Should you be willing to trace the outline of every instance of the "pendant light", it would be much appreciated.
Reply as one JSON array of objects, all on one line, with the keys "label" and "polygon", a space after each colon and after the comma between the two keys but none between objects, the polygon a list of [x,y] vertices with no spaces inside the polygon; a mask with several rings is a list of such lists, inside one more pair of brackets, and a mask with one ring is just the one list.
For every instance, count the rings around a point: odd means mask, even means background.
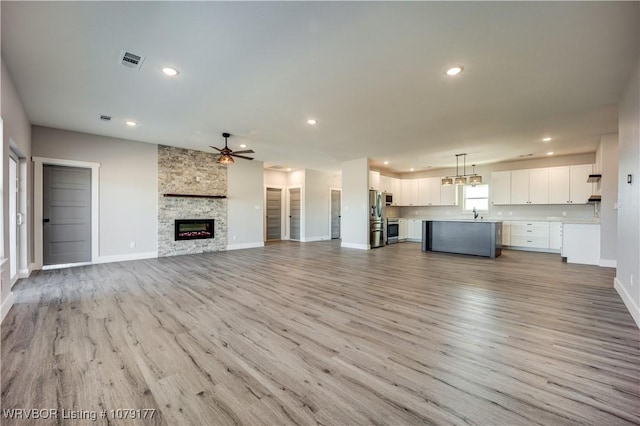
[{"label": "pendant light", "polygon": [[[453,184],[458,185],[468,185],[467,177],[469,177],[469,182],[473,185],[482,183],[482,177],[475,173],[475,163],[473,166],[473,174],[466,174],[466,153],[456,154],[456,176],[447,176],[440,181],[443,186],[448,186]],[[463,172],[461,175],[459,172],[459,157],[463,157]]]}]

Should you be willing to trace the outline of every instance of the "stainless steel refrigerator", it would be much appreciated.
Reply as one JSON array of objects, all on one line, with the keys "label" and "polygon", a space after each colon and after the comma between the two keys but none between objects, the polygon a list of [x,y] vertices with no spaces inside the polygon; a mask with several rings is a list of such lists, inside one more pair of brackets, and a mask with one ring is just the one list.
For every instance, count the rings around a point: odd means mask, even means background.
[{"label": "stainless steel refrigerator", "polygon": [[370,190],[369,195],[370,245],[371,248],[382,247],[385,243],[384,233],[385,219],[385,202],[384,193],[380,191]]}]

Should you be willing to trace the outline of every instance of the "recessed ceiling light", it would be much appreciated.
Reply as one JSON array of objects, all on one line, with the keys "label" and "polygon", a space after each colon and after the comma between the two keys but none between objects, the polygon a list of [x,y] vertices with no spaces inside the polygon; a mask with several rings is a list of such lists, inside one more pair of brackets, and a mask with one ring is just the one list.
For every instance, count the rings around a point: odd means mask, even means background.
[{"label": "recessed ceiling light", "polygon": [[162,71],[165,75],[173,77],[173,76],[177,76],[179,73],[180,72],[176,69],[171,67],[165,67],[161,69],[163,70]]},{"label": "recessed ceiling light", "polygon": [[408,169],[413,172],[415,169],[413,168]]},{"label": "recessed ceiling light", "polygon": [[545,137],[541,140],[544,142],[549,142],[553,139],[550,137]]},{"label": "recessed ceiling light", "polygon": [[308,124],[313,125],[317,124],[318,121],[315,119],[308,119],[307,122]]},{"label": "recessed ceiling light", "polygon": [[445,69],[445,74],[447,74],[449,76],[456,76],[460,74],[463,70],[463,67],[461,66],[455,65],[457,66],[452,66]]},{"label": "recessed ceiling light", "polygon": [[130,120],[129,120],[125,122],[128,126],[133,127],[137,126],[138,123],[134,121]]},{"label": "recessed ceiling light", "polygon": [[550,155],[549,156],[554,154],[554,153],[552,150],[551,152],[547,152],[546,155]]},{"label": "recessed ceiling light", "polygon": [[291,172],[293,170],[291,168],[287,168],[287,172]]},{"label": "recessed ceiling light", "polygon": [[240,144],[240,148],[247,148],[247,145],[245,144]]},{"label": "recessed ceiling light", "polygon": [[389,163],[389,161],[384,161],[384,165],[388,165]]}]

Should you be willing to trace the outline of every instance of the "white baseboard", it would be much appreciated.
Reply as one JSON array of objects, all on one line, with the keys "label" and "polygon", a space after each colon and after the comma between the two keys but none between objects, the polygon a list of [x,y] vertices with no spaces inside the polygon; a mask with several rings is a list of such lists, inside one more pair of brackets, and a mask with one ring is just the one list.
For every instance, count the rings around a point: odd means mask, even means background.
[{"label": "white baseboard", "polygon": [[264,247],[264,242],[254,242],[256,243],[251,243],[231,244],[227,245],[226,249],[227,251],[232,250],[256,248]]},{"label": "white baseboard", "polygon": [[18,278],[23,279],[23,278],[27,278],[29,277],[31,273],[31,269],[23,269],[18,271]]},{"label": "white baseboard", "polygon": [[362,244],[350,243],[342,242],[341,245],[342,248],[348,248],[364,250],[369,250],[370,248],[368,244]]},{"label": "white baseboard", "polygon": [[313,237],[305,238],[300,241],[304,242],[313,242],[329,240],[331,239],[330,236],[326,235],[326,236]]},{"label": "white baseboard", "polygon": [[117,262],[126,261],[147,259],[159,257],[157,251],[152,252],[147,252],[126,254],[122,255],[100,256],[97,259],[94,263],[97,264]]},{"label": "white baseboard", "polygon": [[613,259],[600,259],[599,262],[599,266],[603,267],[607,267],[616,268],[617,266],[617,260]]},{"label": "white baseboard", "polygon": [[10,292],[8,296],[5,300],[0,307],[0,323],[2,322],[10,310],[13,305],[14,301],[14,293]]},{"label": "white baseboard", "polygon": [[635,321],[639,329],[640,327],[640,308],[629,294],[626,289],[620,281],[616,277],[614,280],[614,287],[623,301],[625,305]]}]

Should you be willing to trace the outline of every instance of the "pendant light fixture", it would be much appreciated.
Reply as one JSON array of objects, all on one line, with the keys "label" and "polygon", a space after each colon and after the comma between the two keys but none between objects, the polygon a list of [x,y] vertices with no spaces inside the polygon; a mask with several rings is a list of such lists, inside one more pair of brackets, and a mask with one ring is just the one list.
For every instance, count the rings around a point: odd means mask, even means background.
[{"label": "pendant light fixture", "polygon": [[[470,177],[469,182],[473,185],[477,184],[482,183],[482,177],[475,173],[475,165],[473,165],[473,174],[466,174],[466,153],[456,154],[456,176],[447,176],[440,181],[443,186],[448,186],[453,184],[458,185],[467,185],[467,177]],[[461,175],[459,172],[459,157],[463,157],[463,172]]]}]

